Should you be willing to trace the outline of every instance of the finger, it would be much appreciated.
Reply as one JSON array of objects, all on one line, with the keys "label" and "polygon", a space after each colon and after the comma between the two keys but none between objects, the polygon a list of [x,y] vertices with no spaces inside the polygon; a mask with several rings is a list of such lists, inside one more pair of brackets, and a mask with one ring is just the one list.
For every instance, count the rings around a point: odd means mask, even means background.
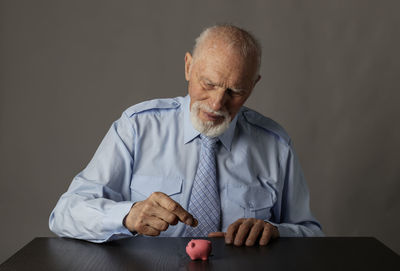
[{"label": "finger", "polygon": [[239,219],[233,223],[228,227],[225,237],[225,243],[228,244],[232,244],[235,237],[237,231],[243,220],[244,219]]},{"label": "finger", "polygon": [[261,237],[259,243],[262,246],[264,246],[268,244],[272,236],[272,227],[271,225],[267,223],[264,227],[264,229]]},{"label": "finger", "polygon": [[144,225],[141,227],[141,231],[138,233],[144,234],[142,235],[154,236],[158,236],[160,233],[161,232],[148,225]]},{"label": "finger", "polygon": [[145,223],[149,226],[160,232],[162,231],[166,231],[168,229],[169,225],[168,223],[161,219],[154,216],[151,216],[146,219]]},{"label": "finger", "polygon": [[151,209],[150,214],[153,216],[161,219],[170,225],[175,225],[177,224],[179,219],[178,218],[176,215],[163,208],[162,207],[157,205],[157,207]]},{"label": "finger", "polygon": [[239,227],[234,240],[234,244],[235,246],[239,246],[243,245],[243,244],[246,239],[249,232],[253,225],[253,223],[252,221],[248,219],[249,220],[245,220]]},{"label": "finger", "polygon": [[225,237],[225,233],[223,232],[212,232],[208,234],[208,237]]},{"label": "finger", "polygon": [[246,246],[253,246],[264,229],[264,224],[265,222],[261,220],[258,220],[251,228],[251,229],[248,235],[247,239],[245,243]]},{"label": "finger", "polygon": [[153,236],[157,236],[161,233],[159,231],[148,225],[141,222],[138,222],[135,226],[135,231],[140,234],[145,235]]},{"label": "finger", "polygon": [[162,207],[169,211],[177,216],[179,220],[186,224],[190,226],[197,226],[198,223],[197,220],[180,205],[165,194],[160,192],[154,192],[152,195],[157,203]]}]

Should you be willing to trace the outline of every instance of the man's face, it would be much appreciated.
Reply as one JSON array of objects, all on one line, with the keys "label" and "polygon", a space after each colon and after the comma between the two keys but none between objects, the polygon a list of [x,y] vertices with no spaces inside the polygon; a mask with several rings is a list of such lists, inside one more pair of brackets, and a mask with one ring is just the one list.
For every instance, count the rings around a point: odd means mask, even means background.
[{"label": "man's face", "polygon": [[232,49],[228,49],[222,45],[211,48],[206,48],[202,49],[195,61],[188,52],[185,57],[185,75],[186,79],[189,83],[188,91],[191,99],[190,106],[191,114],[195,114],[197,121],[210,127],[218,128],[218,126],[225,126],[216,133],[210,136],[217,136],[223,132],[229,125],[229,123],[235,116],[249,96],[254,86],[259,79],[255,75],[257,71],[255,63],[250,59],[245,59]]}]

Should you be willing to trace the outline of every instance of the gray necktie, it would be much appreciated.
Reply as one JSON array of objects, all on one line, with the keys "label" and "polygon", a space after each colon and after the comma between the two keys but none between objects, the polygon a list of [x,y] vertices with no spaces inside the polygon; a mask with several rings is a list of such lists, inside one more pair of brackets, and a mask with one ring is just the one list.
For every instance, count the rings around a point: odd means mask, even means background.
[{"label": "gray necktie", "polygon": [[215,152],[217,145],[218,138],[212,138],[200,135],[202,142],[198,167],[193,184],[189,205],[189,212],[199,221],[198,226],[194,228],[187,226],[186,229],[185,236],[196,237],[205,237],[211,232],[215,232],[219,230],[220,226],[220,200],[216,175],[216,163]]}]

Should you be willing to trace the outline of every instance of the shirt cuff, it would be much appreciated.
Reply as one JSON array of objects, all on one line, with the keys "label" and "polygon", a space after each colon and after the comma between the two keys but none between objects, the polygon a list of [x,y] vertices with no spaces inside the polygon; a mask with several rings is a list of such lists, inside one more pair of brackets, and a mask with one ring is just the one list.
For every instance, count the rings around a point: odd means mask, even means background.
[{"label": "shirt cuff", "polygon": [[110,232],[111,234],[110,238],[113,235],[125,235],[132,236],[132,234],[123,224],[123,220],[125,217],[129,212],[131,208],[134,203],[129,201],[125,201],[123,202],[116,202],[113,206],[113,207],[109,209],[103,221],[105,230]]},{"label": "shirt cuff", "polygon": [[279,237],[300,237],[289,225],[285,223],[286,224],[280,224],[272,222],[267,220],[268,221],[264,221],[269,223],[277,228],[279,233]]},{"label": "shirt cuff", "polygon": [[274,226],[276,226],[279,232],[279,237],[293,237],[297,235],[293,233],[292,229],[291,229],[288,227],[283,225],[270,222],[268,222]]},{"label": "shirt cuff", "polygon": [[308,227],[304,225],[299,225],[287,223],[283,223],[281,224],[275,223],[267,220],[264,222],[267,222],[274,226],[278,229],[280,238],[281,237],[323,237],[324,235],[320,228],[319,227],[312,224],[308,225]]}]

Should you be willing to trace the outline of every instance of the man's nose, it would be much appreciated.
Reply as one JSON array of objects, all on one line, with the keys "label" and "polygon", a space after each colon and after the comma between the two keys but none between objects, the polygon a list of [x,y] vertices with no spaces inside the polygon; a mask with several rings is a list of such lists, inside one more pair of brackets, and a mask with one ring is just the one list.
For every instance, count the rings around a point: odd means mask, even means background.
[{"label": "man's nose", "polygon": [[211,98],[212,98],[210,106],[214,111],[218,111],[224,108],[227,98],[226,90],[222,88],[219,89],[214,91],[214,92]]}]

